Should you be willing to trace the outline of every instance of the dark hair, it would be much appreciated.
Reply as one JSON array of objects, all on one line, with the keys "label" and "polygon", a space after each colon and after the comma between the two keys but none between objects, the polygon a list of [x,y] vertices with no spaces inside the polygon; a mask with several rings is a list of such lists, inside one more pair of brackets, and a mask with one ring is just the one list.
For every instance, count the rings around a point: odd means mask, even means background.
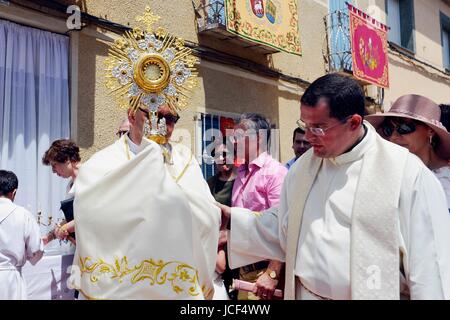
[{"label": "dark hair", "polygon": [[5,196],[18,188],[18,179],[16,175],[12,171],[0,170],[0,196]]},{"label": "dark hair", "polygon": [[293,132],[293,142],[295,141],[295,137],[297,133],[304,135],[306,133],[305,130],[301,129],[303,128],[297,127]]},{"label": "dark hair", "polygon": [[365,98],[363,90],[357,81],[346,76],[335,74],[328,74],[315,80],[305,91],[301,99],[301,103],[312,107],[316,106],[320,99],[326,99],[330,112],[330,116],[343,121],[346,117],[357,114],[364,118],[365,112]]},{"label": "dark hair", "polygon": [[45,153],[42,159],[43,165],[50,165],[51,162],[65,163],[68,159],[72,162],[77,162],[81,161],[79,153],[79,148],[73,141],[66,139],[61,139],[53,142],[51,146]]},{"label": "dark hair", "polygon": [[257,113],[245,113],[240,116],[239,123],[247,122],[246,123],[252,122],[251,129],[254,129],[258,134],[260,130],[266,130],[267,134],[267,144],[270,140],[271,128],[269,121],[262,115]]},{"label": "dark hair", "polygon": [[444,126],[447,130],[449,133],[450,131],[450,105],[448,104],[440,104],[439,106],[441,110],[441,114],[440,121]]}]

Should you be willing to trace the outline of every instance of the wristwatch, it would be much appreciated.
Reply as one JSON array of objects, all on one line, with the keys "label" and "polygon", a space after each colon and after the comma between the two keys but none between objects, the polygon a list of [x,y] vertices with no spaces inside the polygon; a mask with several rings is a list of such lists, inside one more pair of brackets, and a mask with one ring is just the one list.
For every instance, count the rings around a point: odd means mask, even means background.
[{"label": "wristwatch", "polygon": [[274,280],[278,280],[278,277],[276,271],[274,270],[267,269],[267,272],[270,278]]}]

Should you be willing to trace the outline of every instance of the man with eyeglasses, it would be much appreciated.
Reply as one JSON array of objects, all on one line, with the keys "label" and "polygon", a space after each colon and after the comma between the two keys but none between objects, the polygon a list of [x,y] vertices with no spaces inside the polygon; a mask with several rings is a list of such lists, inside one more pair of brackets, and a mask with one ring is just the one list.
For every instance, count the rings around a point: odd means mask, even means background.
[{"label": "man with eyeglasses", "polygon": [[364,118],[364,94],[359,84],[351,78],[335,74],[328,74],[314,81],[301,97],[301,121],[312,148],[294,164],[285,179],[278,209],[271,209],[257,215],[246,209],[222,207],[223,227],[231,217],[230,244],[230,264],[233,268],[263,259],[275,259],[286,262],[284,299],[310,299],[315,300],[340,299],[450,299],[450,220],[448,216],[445,195],[438,181],[419,159],[403,148],[384,140]]},{"label": "man with eyeglasses", "polygon": [[[259,113],[243,113],[235,126],[234,139],[237,159],[242,163],[237,170],[237,175],[232,192],[232,206],[244,208],[257,212],[266,210],[279,204],[282,184],[287,173],[287,169],[270,155],[269,150],[270,133],[271,127],[269,121]],[[255,282],[256,292],[249,292],[239,291],[238,300],[250,300],[271,299],[280,281],[280,275],[283,270],[283,263],[277,260],[259,261],[240,267],[240,279],[249,282]]]}]

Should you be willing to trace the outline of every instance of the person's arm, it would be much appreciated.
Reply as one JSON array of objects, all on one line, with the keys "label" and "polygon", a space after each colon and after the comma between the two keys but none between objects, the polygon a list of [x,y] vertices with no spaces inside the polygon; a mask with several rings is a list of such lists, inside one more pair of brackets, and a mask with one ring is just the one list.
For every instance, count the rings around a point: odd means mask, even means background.
[{"label": "person's arm", "polygon": [[219,205],[222,210],[222,228],[227,226],[227,221],[232,217],[230,225],[231,229],[228,234],[228,260],[231,269],[269,259],[284,260],[284,251],[281,247],[278,235],[278,225],[277,208],[272,208],[263,212],[254,212],[248,209],[233,207],[231,208],[224,205]]},{"label": "person's arm", "polygon": [[227,262],[226,259],[226,254],[224,250],[226,246],[227,242],[227,232],[224,230],[220,230],[219,234],[218,251],[216,259],[216,269],[215,269],[217,273],[221,274],[225,271]]},{"label": "person's arm", "polygon": [[279,205],[284,180],[288,171],[285,167],[280,165],[275,172],[269,179],[268,183],[266,187],[267,197],[267,204],[269,208]]},{"label": "person's arm", "polygon": [[55,230],[56,229],[53,229],[44,236],[43,235],[42,239],[44,246],[47,245],[47,244],[55,239],[56,239]]},{"label": "person's arm", "polygon": [[225,271],[226,267],[226,255],[224,250],[222,249],[218,251],[216,259],[216,269],[215,269],[218,274],[222,274]]},{"label": "person's arm", "polygon": [[403,236],[405,239],[408,257],[408,268],[406,276],[408,284],[411,299],[450,299],[450,252],[449,248],[450,240],[450,216],[448,213],[446,198],[441,185],[432,172],[425,168],[423,168],[413,187],[412,201],[409,214],[409,223],[405,223],[407,232]]},{"label": "person's arm", "polygon": [[289,173],[284,180],[280,198],[279,206],[273,207],[262,212],[253,212],[247,209],[235,207],[231,208],[223,205],[217,204],[222,210],[222,228],[226,228],[230,219],[230,228],[227,247],[228,257],[228,261],[231,269],[265,260],[272,260],[285,261],[285,254],[287,234],[288,215],[289,211],[288,192],[293,175]]},{"label": "person's arm", "polygon": [[281,271],[283,267],[284,263],[276,260],[271,260],[269,265],[265,272],[257,279],[256,284],[256,295],[257,295],[264,300],[271,300],[278,284]]},{"label": "person's arm", "polygon": [[27,211],[24,212],[25,219],[24,224],[25,222],[24,234],[26,259],[31,262],[34,266],[42,257],[44,252],[44,244],[41,238],[39,226],[34,217]]}]

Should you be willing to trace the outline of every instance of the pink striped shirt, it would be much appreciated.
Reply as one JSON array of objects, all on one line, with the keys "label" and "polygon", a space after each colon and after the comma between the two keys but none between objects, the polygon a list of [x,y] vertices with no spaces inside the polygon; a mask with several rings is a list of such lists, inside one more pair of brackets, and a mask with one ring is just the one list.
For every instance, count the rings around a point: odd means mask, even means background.
[{"label": "pink striped shirt", "polygon": [[251,162],[248,167],[248,173],[246,165],[241,165],[238,169],[237,176],[233,187],[232,198],[232,207],[241,207],[256,211],[261,211],[269,208],[278,205],[282,186],[285,176],[288,172],[287,168],[273,158],[268,153],[264,152]]}]

